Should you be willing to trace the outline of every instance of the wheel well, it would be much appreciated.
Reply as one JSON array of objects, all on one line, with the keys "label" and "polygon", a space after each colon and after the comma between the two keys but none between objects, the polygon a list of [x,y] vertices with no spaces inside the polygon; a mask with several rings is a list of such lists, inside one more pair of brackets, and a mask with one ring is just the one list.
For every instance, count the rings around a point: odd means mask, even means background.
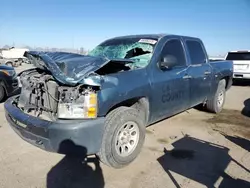
[{"label": "wheel well", "polygon": [[9,63],[13,65],[13,62],[12,61],[8,61],[4,64],[8,64]]},{"label": "wheel well", "polygon": [[230,82],[230,77],[228,76],[224,77],[220,80],[223,80],[223,78],[226,82],[226,88],[225,86],[226,90],[229,86]]},{"label": "wheel well", "polygon": [[135,98],[129,99],[121,102],[117,104],[110,109],[107,114],[113,110],[119,107],[123,106],[130,107],[134,108],[138,110],[138,113],[142,113],[143,117],[144,116],[146,124],[148,122],[149,114],[149,103],[147,98],[145,97],[137,97]]}]

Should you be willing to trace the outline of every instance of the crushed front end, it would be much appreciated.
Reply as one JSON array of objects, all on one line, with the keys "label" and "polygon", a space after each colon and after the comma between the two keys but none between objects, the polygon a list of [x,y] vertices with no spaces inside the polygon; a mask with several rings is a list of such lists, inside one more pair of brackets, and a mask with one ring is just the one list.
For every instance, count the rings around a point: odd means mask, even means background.
[{"label": "crushed front end", "polygon": [[142,68],[146,67],[150,61],[155,41],[141,40],[137,38],[132,40],[128,39],[125,43],[130,45],[124,45],[122,40],[117,42],[123,45],[116,44],[106,44],[115,50],[111,50],[103,43],[93,51],[91,55],[85,55],[63,52],[43,52],[33,51],[25,52],[24,56],[37,68],[24,71],[20,74],[20,80],[22,87],[20,95],[8,99],[5,103],[6,118],[13,129],[25,140],[45,150],[63,153],[67,153],[74,148],[78,151],[83,151],[88,154],[96,154],[100,148],[104,129],[105,115],[98,106],[103,107],[103,101],[107,100],[110,106],[115,105],[111,98],[104,98],[109,95],[115,96],[119,79],[114,75],[109,77],[108,75],[116,74],[122,76],[123,84],[127,80],[121,72],[128,72],[128,77],[132,70],[139,69],[144,72]]},{"label": "crushed front end", "polygon": [[85,85],[87,84],[77,84],[74,86],[67,86],[57,81],[48,71],[35,68],[23,72],[20,76],[20,81],[22,85],[21,94],[8,99],[5,103],[6,118],[11,126],[19,136],[28,142],[42,149],[49,151],[61,153],[76,153],[84,151],[84,154],[94,154],[98,152],[100,147],[102,137],[104,118],[102,117],[97,117],[98,104],[97,99],[97,93],[100,87]]},{"label": "crushed front end", "polygon": [[99,88],[94,86],[88,86],[83,84],[79,84],[75,86],[67,86],[62,84],[54,79],[52,75],[38,69],[34,69],[23,72],[20,76],[20,81],[22,86],[22,90],[19,98],[16,104],[23,112],[43,119],[47,119],[53,121],[60,119],[85,119],[96,118],[98,109],[97,104],[97,92]]}]

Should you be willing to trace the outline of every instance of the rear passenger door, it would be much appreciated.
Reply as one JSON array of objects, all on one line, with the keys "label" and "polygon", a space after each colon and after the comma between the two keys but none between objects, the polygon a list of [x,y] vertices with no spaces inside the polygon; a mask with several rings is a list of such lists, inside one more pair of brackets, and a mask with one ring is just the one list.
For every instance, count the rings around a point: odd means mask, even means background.
[{"label": "rear passenger door", "polygon": [[189,39],[185,41],[189,58],[190,65],[188,69],[188,74],[190,77],[190,107],[192,107],[201,103],[205,101],[208,96],[209,96],[211,87],[212,71],[212,69],[208,61],[207,55],[204,48],[203,44],[198,40],[193,40]]}]

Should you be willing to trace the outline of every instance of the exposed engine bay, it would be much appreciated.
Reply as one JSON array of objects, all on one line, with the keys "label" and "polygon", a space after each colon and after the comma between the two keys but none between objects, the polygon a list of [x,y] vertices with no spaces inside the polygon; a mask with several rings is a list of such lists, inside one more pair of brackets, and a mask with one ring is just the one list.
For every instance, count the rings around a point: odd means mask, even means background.
[{"label": "exposed engine bay", "polygon": [[18,108],[31,115],[45,119],[53,120],[60,119],[68,119],[91,118],[95,118],[97,115],[97,96],[96,91],[99,89],[81,84],[74,87],[61,84],[54,79],[52,75],[45,71],[40,69],[31,69],[23,72],[20,76],[20,80],[22,85],[22,89],[18,101],[15,102]]}]

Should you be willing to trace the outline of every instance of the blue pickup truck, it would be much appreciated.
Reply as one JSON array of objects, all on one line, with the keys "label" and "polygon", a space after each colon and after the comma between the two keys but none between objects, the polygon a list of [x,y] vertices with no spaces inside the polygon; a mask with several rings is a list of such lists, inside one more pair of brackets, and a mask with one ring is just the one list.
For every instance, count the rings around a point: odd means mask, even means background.
[{"label": "blue pickup truck", "polygon": [[34,64],[35,68],[23,71],[20,75],[20,80],[22,87],[21,94],[9,98],[5,103],[6,118],[15,132],[26,141],[42,149],[63,154],[74,154],[87,155],[96,154],[103,163],[115,168],[120,168],[129,164],[137,157],[144,143],[146,126],[154,123],[198,105],[203,105],[204,109],[213,113],[218,113],[222,110],[226,94],[232,83],[233,65],[231,61],[222,61],[210,62],[202,41],[198,38],[174,35],[153,34],[151,35],[134,35],[118,37],[106,40],[93,49],[88,55],[60,52],[44,52],[32,51],[26,52],[25,56]]}]

